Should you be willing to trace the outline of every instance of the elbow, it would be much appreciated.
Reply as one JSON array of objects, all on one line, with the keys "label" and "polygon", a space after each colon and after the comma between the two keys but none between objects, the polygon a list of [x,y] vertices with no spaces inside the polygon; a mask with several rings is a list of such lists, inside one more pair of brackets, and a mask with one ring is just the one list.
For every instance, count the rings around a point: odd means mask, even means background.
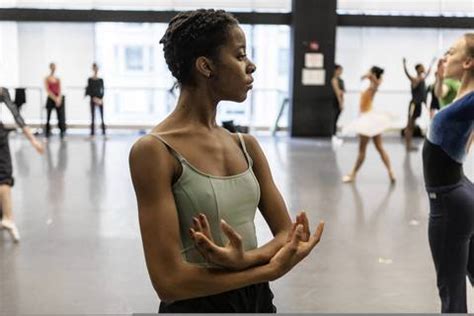
[{"label": "elbow", "polygon": [[152,285],[156,293],[160,300],[161,301],[166,302],[170,302],[178,300],[178,296],[173,289],[174,288],[167,283],[168,282],[163,282],[162,278],[161,280],[152,279]]},{"label": "elbow", "polygon": [[182,290],[186,290],[186,286],[182,286],[182,280],[177,273],[170,273],[167,275],[154,278],[151,278],[152,285],[156,293],[161,301],[166,302],[170,302],[182,300],[188,298]]}]

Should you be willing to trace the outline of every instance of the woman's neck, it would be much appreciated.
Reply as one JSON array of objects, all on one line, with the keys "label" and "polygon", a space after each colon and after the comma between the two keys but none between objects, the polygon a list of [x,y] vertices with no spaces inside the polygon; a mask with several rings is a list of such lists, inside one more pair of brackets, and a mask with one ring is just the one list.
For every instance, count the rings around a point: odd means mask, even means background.
[{"label": "woman's neck", "polygon": [[176,108],[171,115],[173,117],[178,120],[186,120],[202,126],[208,129],[212,129],[217,127],[216,118],[217,106],[218,102],[213,100],[209,92],[202,89],[187,87],[182,87],[178,100]]},{"label": "woman's neck", "polygon": [[456,99],[459,99],[473,91],[474,91],[474,71],[470,71],[472,72],[465,72],[461,80],[461,86],[457,94]]}]

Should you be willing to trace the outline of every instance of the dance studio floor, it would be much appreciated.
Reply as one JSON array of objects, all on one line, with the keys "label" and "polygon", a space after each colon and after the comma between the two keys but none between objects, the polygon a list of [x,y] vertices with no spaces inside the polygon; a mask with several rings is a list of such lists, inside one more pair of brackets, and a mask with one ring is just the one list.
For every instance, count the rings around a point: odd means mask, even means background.
[{"label": "dance studio floor", "polygon": [[[43,157],[38,156],[23,137],[12,135],[11,146],[16,182],[13,193],[14,210],[23,241],[14,245],[6,233],[0,231],[0,314],[124,314],[157,312],[158,302],[147,276],[139,233],[135,198],[128,171],[128,151],[138,135],[118,134],[105,141],[99,137],[94,141],[86,140],[84,136],[73,135],[63,142],[52,138]],[[423,186],[421,152],[406,154],[401,141],[395,137],[386,139],[386,148],[390,155],[397,178],[397,185],[391,186],[385,170],[373,146],[369,148],[366,161],[355,184],[342,184],[340,178],[352,168],[357,150],[356,140],[349,140],[334,151],[327,140],[278,138],[263,136],[258,138],[268,158],[276,181],[284,196],[292,216],[300,210],[306,210],[312,223],[325,219],[326,229],[321,243],[307,259],[282,279],[271,284],[275,294],[275,304],[280,312],[385,312],[439,312],[439,306],[434,271],[427,240],[428,201]],[[264,243],[270,236],[261,217],[256,217],[259,241]],[[465,167],[466,174],[474,180],[474,156],[471,152]],[[469,289],[470,309],[473,313],[474,293]]]}]

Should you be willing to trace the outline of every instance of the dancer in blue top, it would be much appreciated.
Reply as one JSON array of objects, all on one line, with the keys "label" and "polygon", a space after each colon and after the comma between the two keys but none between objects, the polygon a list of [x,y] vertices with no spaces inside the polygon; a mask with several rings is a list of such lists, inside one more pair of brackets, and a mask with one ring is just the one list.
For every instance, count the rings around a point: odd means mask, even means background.
[{"label": "dancer in blue top", "polygon": [[429,241],[437,275],[437,284],[441,301],[443,313],[452,312],[467,313],[466,282],[466,274],[474,286],[474,184],[463,174],[463,165],[474,137],[474,33],[468,33],[458,40],[450,49],[444,60],[445,66],[444,77],[461,80],[462,84],[455,101],[449,106],[444,108],[433,118],[428,135],[423,148],[423,165],[425,182],[430,202],[429,233]]}]

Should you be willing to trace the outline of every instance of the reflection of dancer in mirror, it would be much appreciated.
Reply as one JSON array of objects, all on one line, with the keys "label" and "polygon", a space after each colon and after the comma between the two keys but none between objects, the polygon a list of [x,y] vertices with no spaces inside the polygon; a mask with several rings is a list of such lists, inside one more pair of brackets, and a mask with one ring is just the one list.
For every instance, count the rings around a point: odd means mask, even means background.
[{"label": "reflection of dancer in mirror", "polygon": [[[3,214],[0,224],[0,228],[3,228],[7,230],[15,241],[18,242],[20,238],[18,230],[13,220],[11,188],[14,186],[14,180],[12,174],[12,165],[8,139],[8,135],[3,126],[0,122],[0,203]],[[43,153],[43,146],[34,136],[26,125],[23,119],[19,113],[16,107],[11,100],[8,90],[4,88],[0,88],[0,102],[4,102],[12,114],[16,122],[32,145],[39,153]]]},{"label": "reflection of dancer in mirror", "polygon": [[88,79],[88,83],[86,89],[85,95],[90,97],[91,124],[90,136],[93,137],[95,134],[95,116],[96,108],[98,108],[100,113],[101,119],[101,123],[102,133],[105,137],[106,131],[104,120],[103,98],[104,96],[104,83],[103,79],[98,77],[98,71],[99,69],[97,64],[93,62],[92,68],[93,72],[93,76]]},{"label": "reflection of dancer in mirror", "polygon": [[[143,137],[134,144],[130,154],[130,168],[137,199],[140,226],[146,261],[151,281],[161,301],[160,312],[274,312],[273,297],[268,282],[283,276],[311,252],[320,239],[324,224],[320,223],[314,234],[310,234],[308,220],[303,212],[292,225],[285,203],[274,182],[265,156],[256,139],[249,135],[231,134],[216,123],[217,106],[221,100],[243,102],[251,88],[256,67],[247,56],[245,35],[234,16],[221,10],[198,10],[178,14],[171,21],[161,41],[168,67],[180,83],[180,93],[175,110],[148,135]],[[254,220],[257,206],[275,237],[265,245],[258,248]]]},{"label": "reflection of dancer in mirror", "polygon": [[412,141],[416,120],[420,117],[422,110],[423,103],[427,102],[426,101],[426,97],[427,93],[425,80],[429,75],[431,71],[435,59],[434,58],[429,67],[428,71],[425,72],[425,67],[421,64],[417,64],[415,67],[416,73],[415,77],[411,76],[407,68],[406,64],[406,60],[407,59],[403,58],[403,65],[404,71],[406,75],[410,81],[411,85],[411,90],[412,98],[409,105],[407,125],[404,131],[405,139],[406,151],[416,151],[418,148],[412,145]]},{"label": "reflection of dancer in mirror", "polygon": [[359,136],[359,150],[356,162],[351,172],[342,179],[344,183],[352,182],[355,180],[357,173],[364,162],[368,143],[372,139],[378,152],[383,162],[387,169],[391,183],[395,182],[395,178],[388,155],[383,147],[382,138],[382,134],[390,125],[390,120],[386,115],[373,112],[372,110],[373,104],[373,99],[382,81],[383,69],[374,65],[366,75],[362,76],[362,79],[368,79],[370,83],[369,87],[364,91],[362,92],[360,100],[360,110],[361,114],[357,120],[345,128],[347,131],[353,129]]},{"label": "reflection of dancer in mirror", "polygon": [[437,276],[437,284],[441,301],[441,313],[467,313],[466,284],[466,274],[474,287],[474,184],[464,175],[463,166],[474,137],[474,32],[465,35],[455,42],[443,60],[442,72],[439,76],[461,80],[461,86],[453,103],[439,111],[434,117],[431,123],[428,135],[423,148],[423,161],[424,177],[430,205],[429,230],[429,242]]}]

